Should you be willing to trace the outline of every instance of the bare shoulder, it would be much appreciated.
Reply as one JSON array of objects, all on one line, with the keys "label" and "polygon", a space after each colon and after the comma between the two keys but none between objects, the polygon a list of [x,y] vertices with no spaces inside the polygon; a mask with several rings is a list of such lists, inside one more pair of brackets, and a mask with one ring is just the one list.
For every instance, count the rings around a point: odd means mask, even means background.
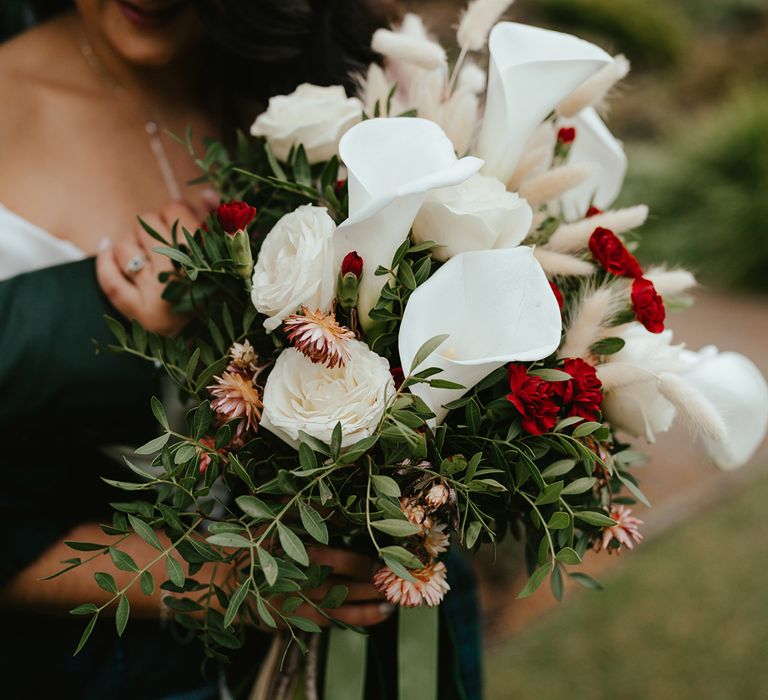
[{"label": "bare shoulder", "polygon": [[71,18],[66,15],[29,30],[0,45],[0,104],[4,105],[0,112],[0,144],[7,145],[17,139],[21,133],[29,134],[45,113],[50,100],[68,89],[69,80],[67,67],[76,59],[76,45],[73,39]]}]

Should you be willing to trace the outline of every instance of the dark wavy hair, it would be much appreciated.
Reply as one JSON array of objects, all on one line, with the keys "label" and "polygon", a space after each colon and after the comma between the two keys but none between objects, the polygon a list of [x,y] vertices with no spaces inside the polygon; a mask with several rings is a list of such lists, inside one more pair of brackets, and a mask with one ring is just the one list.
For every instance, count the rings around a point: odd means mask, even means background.
[{"label": "dark wavy hair", "polygon": [[[263,103],[271,95],[291,92],[299,83],[308,82],[320,85],[342,84],[349,90],[353,85],[355,75],[376,58],[370,48],[370,40],[374,31],[395,21],[400,15],[398,0],[192,0],[208,32],[209,45],[206,49],[206,77],[225,89],[230,87],[243,97]],[[44,20],[72,6],[71,0],[29,0],[38,20]]]}]

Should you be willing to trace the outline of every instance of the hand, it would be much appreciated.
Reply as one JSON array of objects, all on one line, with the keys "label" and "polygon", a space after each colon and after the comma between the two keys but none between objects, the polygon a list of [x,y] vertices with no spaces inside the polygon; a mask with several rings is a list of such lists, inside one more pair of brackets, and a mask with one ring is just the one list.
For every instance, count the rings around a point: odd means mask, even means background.
[{"label": "hand", "polygon": [[[113,306],[129,319],[136,320],[149,331],[165,335],[172,335],[179,331],[188,320],[185,316],[174,314],[169,303],[161,298],[165,285],[159,281],[158,276],[161,272],[174,270],[170,259],[151,250],[160,244],[147,233],[137,221],[131,236],[111,243],[97,255],[96,271],[99,284]],[[170,230],[175,222],[193,232],[198,227],[204,215],[182,202],[171,202],[158,213],[148,213],[141,217],[148,225],[166,237],[170,237]]]},{"label": "hand", "polygon": [[[321,587],[303,592],[314,602],[319,603],[333,585],[346,585],[349,591],[346,601],[338,608],[327,611],[328,615],[347,624],[364,627],[370,626],[383,622],[391,615],[395,607],[385,601],[384,597],[372,584],[375,561],[367,556],[347,550],[319,546],[308,548],[310,563],[333,567],[333,572]],[[309,604],[303,604],[293,613],[307,618],[324,627],[332,623]],[[282,601],[277,595],[271,601],[278,609]]]}]

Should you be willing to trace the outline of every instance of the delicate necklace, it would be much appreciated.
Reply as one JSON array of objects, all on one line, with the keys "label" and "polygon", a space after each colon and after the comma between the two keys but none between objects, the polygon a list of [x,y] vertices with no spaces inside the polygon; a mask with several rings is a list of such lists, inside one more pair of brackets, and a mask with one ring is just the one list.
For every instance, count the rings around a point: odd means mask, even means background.
[{"label": "delicate necklace", "polygon": [[140,118],[144,123],[144,128],[149,140],[150,148],[155,158],[166,188],[172,200],[181,200],[181,190],[161,138],[158,121],[152,113],[143,113],[129,96],[124,89],[109,72],[96,54],[86,36],[82,34],[79,43],[79,48],[82,55],[87,62],[97,73],[101,74],[105,81],[120,99],[128,105]]}]

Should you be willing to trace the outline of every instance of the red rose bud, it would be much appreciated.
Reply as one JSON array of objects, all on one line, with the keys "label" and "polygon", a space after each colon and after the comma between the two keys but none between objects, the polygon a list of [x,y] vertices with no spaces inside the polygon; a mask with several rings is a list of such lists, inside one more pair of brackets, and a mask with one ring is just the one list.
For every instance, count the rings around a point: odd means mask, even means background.
[{"label": "red rose bud", "polygon": [[253,207],[242,201],[230,201],[219,205],[216,210],[216,214],[219,224],[225,233],[232,235],[239,230],[245,230],[256,216],[257,210]]},{"label": "red rose bud", "polygon": [[564,304],[564,300],[561,292],[557,286],[553,282],[549,282],[550,286],[555,297],[557,301],[559,308],[562,310]]},{"label": "red rose bud", "polygon": [[555,399],[556,395],[555,382],[549,382],[535,375],[528,375],[526,364],[509,364],[508,369],[508,375],[510,390],[507,398],[518,411],[522,419],[522,428],[530,434],[537,435],[551,431],[555,426],[560,408]]},{"label": "red rose bud", "polygon": [[345,256],[341,265],[341,271],[342,275],[352,274],[357,278],[361,277],[364,262],[362,257],[358,255],[357,251],[352,251]]},{"label": "red rose bud", "polygon": [[343,191],[347,184],[347,179],[337,179],[334,186],[334,192],[338,195]]},{"label": "red rose bud", "polygon": [[592,205],[588,209],[586,213],[587,218],[598,215],[603,213],[604,212],[600,209]]},{"label": "red rose bud", "polygon": [[633,281],[631,292],[631,299],[634,312],[638,321],[651,333],[661,333],[664,329],[664,324],[666,313],[662,297],[657,292],[652,282],[646,278],[639,277]]},{"label": "red rose bud", "polygon": [[637,278],[642,276],[643,271],[638,261],[626,248],[620,239],[612,231],[598,226],[591,236],[589,242],[589,249],[594,259],[606,270],[610,273],[619,276]]},{"label": "red rose bud", "polygon": [[573,127],[561,127],[557,133],[557,141],[562,144],[569,145],[573,143],[576,137],[576,129]]}]

